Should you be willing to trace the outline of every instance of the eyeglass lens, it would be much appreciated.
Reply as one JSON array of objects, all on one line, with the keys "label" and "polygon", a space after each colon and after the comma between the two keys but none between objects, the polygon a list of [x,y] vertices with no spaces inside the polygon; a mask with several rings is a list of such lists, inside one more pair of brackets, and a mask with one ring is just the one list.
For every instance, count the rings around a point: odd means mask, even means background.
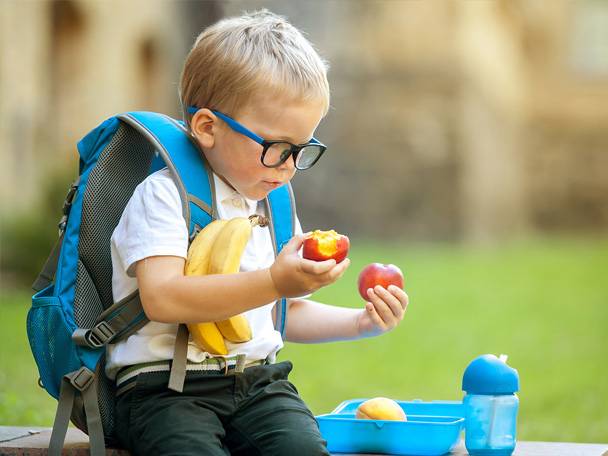
[{"label": "eyeglass lens", "polygon": [[[264,165],[271,167],[278,166],[287,160],[291,154],[291,145],[288,143],[273,143],[267,150],[263,160]],[[303,147],[298,154],[295,165],[299,169],[305,169],[313,165],[321,153],[321,147],[314,145]]]}]

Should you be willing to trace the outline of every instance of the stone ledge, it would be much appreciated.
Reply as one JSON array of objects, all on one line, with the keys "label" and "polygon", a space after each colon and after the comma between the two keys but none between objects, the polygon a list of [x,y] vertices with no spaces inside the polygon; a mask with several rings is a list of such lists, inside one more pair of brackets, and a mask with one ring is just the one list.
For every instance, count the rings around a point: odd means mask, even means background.
[{"label": "stone ledge", "polygon": [[[48,447],[51,435],[51,428],[46,428],[34,427],[30,428],[26,427],[8,427],[2,426],[0,429],[0,455],[5,456],[40,456],[48,454]],[[78,429],[70,427],[68,429],[62,454],[64,456],[89,456],[89,441],[88,436]],[[130,456],[129,452],[123,449],[109,448],[106,451],[106,456]]]},{"label": "stone ledge", "polygon": [[[0,456],[38,456],[47,455],[51,432],[51,428],[31,427],[16,427],[0,426]],[[565,442],[532,442],[518,441],[513,456],[608,456],[608,444],[571,443]],[[62,456],[90,456],[88,436],[78,429],[70,427],[67,434]],[[462,439],[448,456],[468,456]],[[123,449],[109,448],[106,451],[106,456],[130,456],[129,452]],[[356,456],[354,455],[342,454],[339,456]]]}]

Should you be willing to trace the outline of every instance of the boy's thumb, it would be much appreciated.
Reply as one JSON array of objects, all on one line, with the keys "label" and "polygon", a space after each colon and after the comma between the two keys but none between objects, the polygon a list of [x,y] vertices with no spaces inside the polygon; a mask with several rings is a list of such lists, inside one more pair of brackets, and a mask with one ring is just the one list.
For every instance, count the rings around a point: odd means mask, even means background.
[{"label": "boy's thumb", "polygon": [[282,249],[282,252],[289,253],[294,253],[298,251],[301,247],[303,243],[305,237],[303,234],[299,234],[294,236],[286,243]]}]

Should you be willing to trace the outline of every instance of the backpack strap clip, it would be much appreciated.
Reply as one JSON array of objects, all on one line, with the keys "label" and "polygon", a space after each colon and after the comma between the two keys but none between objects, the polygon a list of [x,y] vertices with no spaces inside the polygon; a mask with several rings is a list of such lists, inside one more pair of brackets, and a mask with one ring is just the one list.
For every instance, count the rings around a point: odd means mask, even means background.
[{"label": "backpack strap clip", "polygon": [[65,198],[64,203],[62,210],[63,214],[67,216],[69,213],[75,196],[78,188],[78,181],[74,181],[76,182],[72,183]]},{"label": "backpack strap clip", "polygon": [[68,375],[69,380],[72,386],[81,392],[87,389],[93,382],[95,378],[94,373],[90,370],[84,366],[78,370]]},{"label": "backpack strap clip", "polygon": [[77,345],[90,347],[95,349],[103,347],[116,335],[116,331],[105,321],[101,321],[94,326],[95,327],[89,329],[85,328],[78,328],[72,333],[72,338]]},{"label": "backpack strap clip", "polygon": [[59,234],[60,235],[64,232],[66,227],[69,214],[76,194],[79,186],[80,178],[79,178],[74,182],[72,183],[65,198],[62,210],[62,216],[58,224]]},{"label": "backpack strap clip", "polygon": [[109,343],[113,343],[121,339],[130,335],[145,325],[148,320],[142,308],[138,290],[124,298],[107,309],[99,316],[94,326],[90,328],[77,328],[72,334],[72,339],[77,345],[96,349],[104,347]]},{"label": "backpack strap clip", "polygon": [[96,348],[99,348],[106,345],[116,334],[112,327],[105,321],[101,321],[94,326],[90,331],[88,336],[90,344]]}]

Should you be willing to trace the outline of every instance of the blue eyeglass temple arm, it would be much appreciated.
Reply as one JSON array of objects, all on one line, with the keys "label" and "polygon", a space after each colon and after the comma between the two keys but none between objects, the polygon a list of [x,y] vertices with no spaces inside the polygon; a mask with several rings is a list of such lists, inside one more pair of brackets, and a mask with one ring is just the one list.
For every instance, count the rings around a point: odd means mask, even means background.
[{"label": "blue eyeglass temple arm", "polygon": [[[229,125],[231,129],[248,137],[256,142],[260,144],[264,144],[264,139],[257,135],[240,124],[234,120],[218,111],[212,110],[210,111],[220,118]],[[189,106],[187,109],[188,113],[194,114],[200,109],[194,106]]]},{"label": "blue eyeglass temple arm", "polygon": [[312,137],[309,144],[322,145],[324,145],[321,142],[316,139],[317,138]]},{"label": "blue eyeglass temple arm", "polygon": [[[259,144],[263,144],[265,140],[253,132],[249,130],[239,123],[229,117],[218,111],[212,110],[210,111],[227,123],[233,130],[246,136],[253,140]],[[194,114],[200,109],[194,106],[189,106],[187,109],[188,113]],[[313,137],[309,144],[323,145],[317,139]]]}]

